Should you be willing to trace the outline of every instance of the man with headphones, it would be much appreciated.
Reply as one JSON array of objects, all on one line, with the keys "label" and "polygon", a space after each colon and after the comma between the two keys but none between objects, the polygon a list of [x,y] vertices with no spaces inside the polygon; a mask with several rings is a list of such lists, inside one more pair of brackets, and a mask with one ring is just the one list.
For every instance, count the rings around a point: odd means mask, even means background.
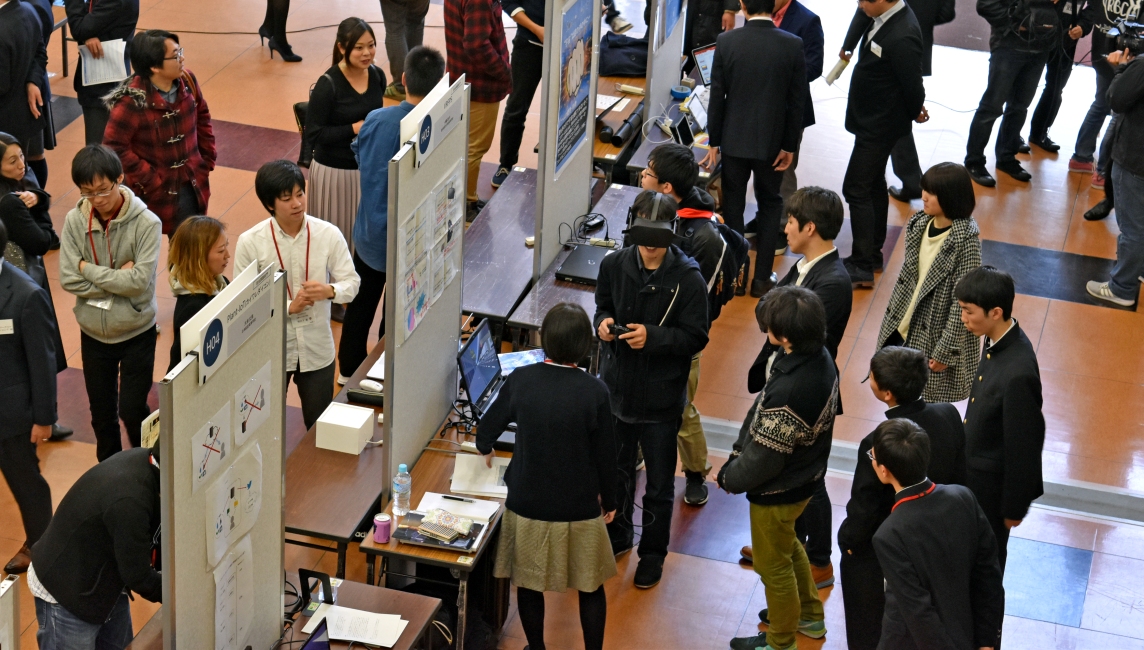
[{"label": "man with headphones", "polygon": [[676,439],[687,400],[687,386],[692,357],[701,351],[708,343],[707,287],[697,263],[676,246],[677,203],[668,195],[646,190],[636,197],[629,215],[629,228],[624,231],[626,248],[605,257],[600,266],[595,296],[597,308],[593,321],[601,342],[600,375],[609,388],[618,456],[619,510],[608,528],[614,552],[617,556],[634,548],[636,453],[642,448],[647,471],[638,564],[634,580],[636,588],[653,588],[660,580],[668,546],[674,498],[674,476],[677,459]]}]

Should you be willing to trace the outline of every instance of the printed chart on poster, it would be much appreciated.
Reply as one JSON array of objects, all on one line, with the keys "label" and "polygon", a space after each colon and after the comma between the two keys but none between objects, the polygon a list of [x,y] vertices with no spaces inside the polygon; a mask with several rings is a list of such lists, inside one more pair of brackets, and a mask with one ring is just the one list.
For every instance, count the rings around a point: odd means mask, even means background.
[{"label": "printed chart on poster", "polygon": [[458,274],[462,265],[460,244],[464,225],[464,188],[461,182],[461,170],[459,162],[451,172],[399,226],[399,254],[398,265],[402,278],[399,306],[402,324],[399,330],[402,341],[412,334],[431,306]]},{"label": "printed chart on poster", "polygon": [[243,539],[214,571],[215,587],[215,650],[239,650],[245,647],[246,638],[250,630],[254,611],[253,560],[251,538],[248,536]]},{"label": "printed chart on poster", "polygon": [[251,530],[256,522],[261,507],[262,495],[262,458],[260,446],[256,442],[252,447],[241,454],[238,458],[207,490],[207,508],[205,516],[206,546],[208,565],[213,568],[223,558],[231,544]]},{"label": "printed chart on poster", "polygon": [[268,419],[271,409],[268,396],[271,395],[271,364],[268,360],[265,365],[249,380],[242,387],[235,395],[234,402],[234,441],[236,449],[242,446],[251,435]]},{"label": "printed chart on poster", "polygon": [[224,464],[231,451],[232,446],[231,433],[231,404],[229,400],[191,439],[193,470],[193,492],[197,493],[210,477],[217,473]]},{"label": "printed chart on poster", "polygon": [[591,0],[574,0],[571,4],[565,5],[562,17],[561,70],[555,169],[557,175],[581,144],[587,140],[589,113],[589,92],[594,31],[593,8]]}]

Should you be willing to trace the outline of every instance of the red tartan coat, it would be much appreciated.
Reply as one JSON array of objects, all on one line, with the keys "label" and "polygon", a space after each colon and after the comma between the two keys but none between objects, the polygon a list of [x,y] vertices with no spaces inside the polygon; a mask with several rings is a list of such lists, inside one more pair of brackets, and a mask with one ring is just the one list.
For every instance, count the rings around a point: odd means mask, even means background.
[{"label": "red tartan coat", "polygon": [[149,80],[134,76],[107,97],[110,117],[104,136],[104,143],[119,155],[124,168],[125,183],[162,220],[162,233],[170,235],[173,230],[179,187],[188,182],[195,188],[200,215],[206,213],[210,194],[208,176],[215,166],[217,155],[209,110],[193,73],[187,70],[185,76],[175,82],[179,89],[175,102],[169,105]]}]

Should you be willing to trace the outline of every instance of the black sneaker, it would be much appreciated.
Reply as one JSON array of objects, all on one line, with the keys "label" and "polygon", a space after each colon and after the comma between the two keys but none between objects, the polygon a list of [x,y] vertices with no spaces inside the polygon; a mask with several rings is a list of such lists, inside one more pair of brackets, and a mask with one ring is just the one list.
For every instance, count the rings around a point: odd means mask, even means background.
[{"label": "black sneaker", "polygon": [[660,581],[662,577],[664,558],[648,556],[640,558],[635,574],[634,581],[635,587],[642,589],[648,589],[657,585]]},{"label": "black sneaker", "polygon": [[685,471],[686,481],[685,493],[683,499],[684,503],[694,506],[700,506],[705,504],[709,500],[708,487],[706,483],[704,475],[697,472],[691,472]]},{"label": "black sneaker", "polygon": [[872,271],[860,268],[846,260],[844,265],[851,279],[853,288],[873,288],[875,284],[874,275]]},{"label": "black sneaker", "polygon": [[498,189],[505,181],[511,172],[511,168],[501,165],[497,170],[491,180],[491,186]]},{"label": "black sneaker", "polygon": [[1029,143],[1037,146],[1043,150],[1050,153],[1056,153],[1060,151],[1061,146],[1053,141],[1047,136],[1047,135],[1040,137],[1034,137],[1030,136]]},{"label": "black sneaker", "polygon": [[996,169],[1009,175],[1019,182],[1029,182],[1032,178],[1031,174],[1022,167],[1019,162],[1015,161],[1004,163],[997,163]]},{"label": "black sneaker", "polygon": [[973,181],[982,186],[991,188],[996,186],[996,181],[992,175],[987,170],[984,165],[966,165],[966,168]]},{"label": "black sneaker", "polygon": [[1019,138],[1018,153],[1024,154],[1028,154],[1031,152],[1031,148],[1024,138]]},{"label": "black sneaker", "polygon": [[1106,198],[1084,213],[1083,218],[1088,221],[1098,221],[1107,218],[1111,213],[1113,209],[1112,203]]},{"label": "black sneaker", "polygon": [[52,431],[49,440],[54,441],[59,441],[71,436],[74,432],[74,430],[70,428],[62,426],[57,423],[52,425]]}]

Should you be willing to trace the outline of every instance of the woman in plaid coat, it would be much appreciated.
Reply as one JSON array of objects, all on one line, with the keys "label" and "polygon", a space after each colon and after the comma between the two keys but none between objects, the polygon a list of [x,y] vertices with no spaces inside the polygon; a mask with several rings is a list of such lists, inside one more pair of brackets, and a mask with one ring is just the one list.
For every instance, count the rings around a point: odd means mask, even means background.
[{"label": "woman in plaid coat", "polygon": [[184,56],[176,34],[160,30],[150,30],[136,36],[132,44],[131,59],[135,73],[106,98],[111,112],[103,142],[119,155],[124,169],[125,183],[162,221],[162,232],[170,236],[185,217],[206,214],[210,194],[208,175],[214,169],[217,155],[209,110],[194,75],[183,67]]},{"label": "woman in plaid coat", "polygon": [[979,229],[972,217],[975,201],[971,179],[963,165],[947,162],[932,166],[922,177],[924,209],[912,216],[906,227],[906,247],[905,260],[880,329],[878,347],[901,345],[923,351],[929,359],[930,375],[922,397],[928,402],[954,402],[968,398],[979,355],[979,341],[961,322],[959,305],[954,293],[954,286],[965,274],[981,265]]}]

